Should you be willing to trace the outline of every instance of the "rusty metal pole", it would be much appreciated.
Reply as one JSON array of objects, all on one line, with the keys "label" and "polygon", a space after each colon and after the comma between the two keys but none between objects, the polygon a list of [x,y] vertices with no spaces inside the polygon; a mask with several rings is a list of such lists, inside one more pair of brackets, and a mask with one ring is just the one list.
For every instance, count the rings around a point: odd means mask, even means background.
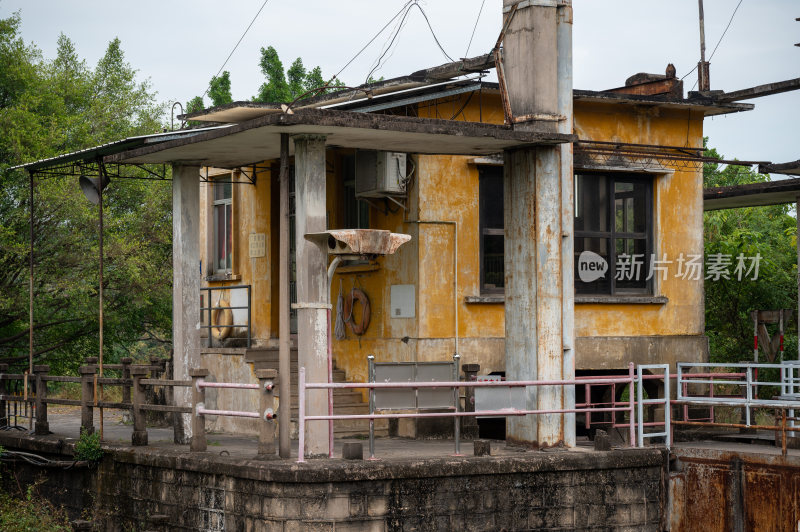
[{"label": "rusty metal pole", "polygon": [[709,65],[705,58],[705,41],[704,18],[704,11],[703,0],[698,0],[699,8],[700,45],[700,61],[698,64],[698,91],[710,91],[710,81],[709,77],[710,72]]},{"label": "rusty metal pole", "polygon": [[[101,162],[99,165],[99,183],[102,184],[98,187],[99,203],[99,290],[98,294],[99,298],[99,377],[103,378],[104,346],[104,286],[104,265],[103,261],[104,253],[103,244],[104,246],[103,237],[104,230],[103,223],[104,213],[103,208],[104,200],[102,183],[104,179],[104,169]],[[100,434],[100,440],[102,441],[104,437],[104,411],[102,407],[99,408]],[[100,388],[100,400],[103,400],[103,387],[101,383]]]},{"label": "rusty metal pole", "polygon": [[[562,378],[568,380],[575,379],[574,284],[574,189],[573,148],[572,144],[560,144],[558,148],[560,161],[561,195],[561,247],[562,299],[562,337],[563,347]],[[565,118],[556,124],[558,133],[573,134],[573,92],[572,37],[573,15],[572,6],[567,3],[558,7],[557,16],[558,81],[558,114]],[[576,421],[574,413],[564,414],[564,443],[571,447],[576,445]],[[564,386],[563,391],[563,410],[575,409],[575,386]]]},{"label": "rusty metal pole", "polygon": [[[295,188],[296,208],[295,225],[297,282],[298,334],[298,366],[305,367],[309,383],[324,383],[327,379],[326,347],[328,297],[324,294],[327,286],[327,253],[314,243],[306,240],[305,234],[326,231],[326,182],[325,135],[298,135],[293,137],[295,149]],[[309,456],[319,456],[328,454],[327,427],[319,422],[305,425],[305,454]],[[306,400],[306,410],[310,416],[325,416],[327,409],[326,390],[309,390]]]},{"label": "rusty metal pole", "polygon": [[289,134],[281,134],[279,189],[279,306],[278,314],[279,328],[279,393],[280,401],[278,414],[279,442],[279,457],[284,458],[289,458],[291,454],[290,444],[291,406],[291,363],[289,339],[290,335],[289,250]]},{"label": "rusty metal pole", "polygon": [[[30,213],[29,228],[30,232],[29,269],[29,361],[27,375],[32,375],[33,369],[34,341],[34,180],[33,173],[29,172],[30,202]],[[24,380],[25,389],[24,393],[26,400],[28,393],[28,380],[27,376]]]}]

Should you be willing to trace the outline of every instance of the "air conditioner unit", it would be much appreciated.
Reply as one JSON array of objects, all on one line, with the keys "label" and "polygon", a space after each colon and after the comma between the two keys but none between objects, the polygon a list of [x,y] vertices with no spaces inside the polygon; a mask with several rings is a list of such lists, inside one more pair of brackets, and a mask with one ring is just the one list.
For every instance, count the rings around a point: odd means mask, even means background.
[{"label": "air conditioner unit", "polygon": [[403,185],[406,175],[406,165],[407,161],[405,153],[368,150],[357,150],[355,160],[355,187],[356,197],[380,197],[404,193]]}]

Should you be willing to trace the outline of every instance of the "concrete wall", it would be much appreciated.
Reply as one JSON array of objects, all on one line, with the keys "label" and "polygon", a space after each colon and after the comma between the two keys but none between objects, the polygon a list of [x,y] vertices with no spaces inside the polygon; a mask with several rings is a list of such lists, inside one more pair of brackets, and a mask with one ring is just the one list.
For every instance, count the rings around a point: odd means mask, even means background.
[{"label": "concrete wall", "polygon": [[[386,531],[403,530],[512,530],[545,528],[552,530],[661,530],[666,495],[664,477],[665,450],[631,450],[596,453],[531,453],[518,457],[423,459],[384,462],[312,461],[301,467],[292,462],[221,458],[210,452],[197,457],[166,449],[120,449],[109,452],[97,468],[49,469],[47,479],[37,491],[75,516],[90,514],[100,530],[251,530],[255,531],[346,530]],[[15,477],[22,489],[40,477],[41,469],[20,461],[12,465],[14,476],[3,474],[6,489],[16,488]],[[157,527],[147,520],[153,515],[166,516]],[[54,442],[48,446],[51,453],[57,453]],[[46,452],[40,444],[34,450]]]}]

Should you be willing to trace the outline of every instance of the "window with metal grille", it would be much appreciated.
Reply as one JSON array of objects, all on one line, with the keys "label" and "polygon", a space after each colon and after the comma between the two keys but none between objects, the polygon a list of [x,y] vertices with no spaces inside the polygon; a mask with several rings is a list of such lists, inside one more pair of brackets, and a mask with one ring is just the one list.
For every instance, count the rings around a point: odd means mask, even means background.
[{"label": "window with metal grille", "polygon": [[214,257],[213,268],[214,272],[230,272],[232,267],[232,244],[233,240],[232,229],[232,192],[231,177],[229,175],[213,182],[213,205]]},{"label": "window with metal grille", "polygon": [[[596,173],[581,173],[575,175],[575,286],[577,294],[652,294],[652,281],[648,279],[653,250],[652,233],[652,178],[640,175]],[[598,256],[607,263],[608,269],[604,276],[587,281],[581,279],[581,268],[588,268],[590,261]],[[595,277],[584,275],[584,279]]]}]

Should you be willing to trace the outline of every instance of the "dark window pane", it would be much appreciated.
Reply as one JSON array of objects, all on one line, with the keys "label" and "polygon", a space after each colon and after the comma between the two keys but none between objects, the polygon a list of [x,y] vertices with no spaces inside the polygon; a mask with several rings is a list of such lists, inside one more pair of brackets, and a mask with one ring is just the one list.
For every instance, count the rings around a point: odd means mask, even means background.
[{"label": "dark window pane", "polygon": [[615,183],[615,229],[617,232],[632,233],[643,233],[647,231],[647,195],[649,187],[647,182],[640,181],[625,181],[617,180]]},{"label": "dark window pane", "polygon": [[489,167],[480,171],[480,190],[481,226],[487,228],[504,228],[504,200],[502,170],[500,167]]},{"label": "dark window pane", "polygon": [[500,235],[483,235],[483,288],[487,289],[504,288],[504,236]]},{"label": "dark window pane", "polygon": [[649,271],[651,257],[648,252],[646,239],[616,239],[616,262],[615,266],[616,288],[617,292],[641,292],[647,289],[647,278]]},{"label": "dark window pane", "polygon": [[595,175],[575,175],[575,181],[576,185],[575,196],[575,231],[599,231],[604,232],[608,231],[608,177]]},{"label": "dark window pane", "polygon": [[597,294],[610,293],[612,270],[609,266],[609,239],[603,238],[575,238],[575,289],[577,294]]}]

